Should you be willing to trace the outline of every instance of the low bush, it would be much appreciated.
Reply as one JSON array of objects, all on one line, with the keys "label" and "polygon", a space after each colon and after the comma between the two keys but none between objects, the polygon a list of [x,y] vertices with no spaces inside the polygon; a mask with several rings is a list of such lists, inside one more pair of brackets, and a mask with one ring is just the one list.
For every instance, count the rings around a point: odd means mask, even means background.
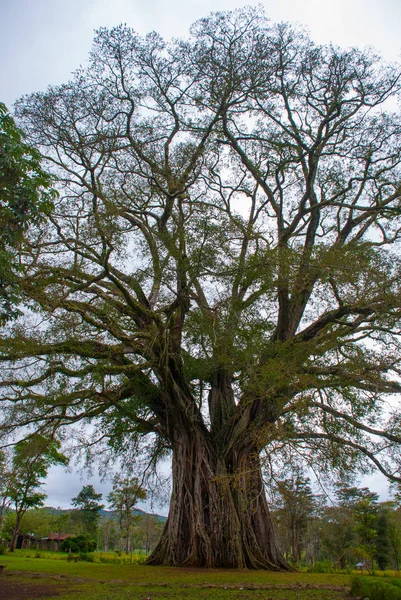
[{"label": "low bush", "polygon": [[322,573],[333,573],[336,571],[335,570],[329,562],[330,561],[319,561],[314,563],[314,565],[309,565],[306,570],[307,572]]},{"label": "low bush", "polygon": [[79,555],[80,560],[88,562],[95,562],[94,555],[93,553],[89,553],[81,552]]},{"label": "low bush", "polygon": [[391,580],[385,580],[371,577],[355,576],[351,580],[351,595],[369,599],[370,600],[401,600],[401,588]]},{"label": "low bush", "polygon": [[95,562],[97,561],[104,564],[111,564],[118,565],[131,564],[142,565],[146,564],[147,556],[146,554],[136,554],[115,556],[108,554],[100,554],[97,558],[96,556]]},{"label": "low bush", "polygon": [[6,549],[4,545],[2,544],[0,544],[0,555],[4,555],[6,553]]},{"label": "low bush", "polygon": [[96,548],[96,541],[92,539],[89,535],[84,535],[82,534],[77,536],[68,538],[62,542],[61,547],[62,552],[69,552],[78,553],[82,552],[84,553],[93,552]]},{"label": "low bush", "polygon": [[344,568],[340,568],[333,566],[329,561],[325,560],[323,561],[319,561],[314,563],[314,565],[310,565],[306,568],[306,572],[311,573],[334,574],[338,573],[339,574],[351,574],[353,570],[349,567]]}]

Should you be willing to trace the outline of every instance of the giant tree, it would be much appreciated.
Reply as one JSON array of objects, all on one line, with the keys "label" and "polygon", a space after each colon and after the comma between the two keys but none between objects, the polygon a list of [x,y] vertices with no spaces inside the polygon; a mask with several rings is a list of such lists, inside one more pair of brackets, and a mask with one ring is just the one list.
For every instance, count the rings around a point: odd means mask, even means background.
[{"label": "giant tree", "polygon": [[375,467],[393,478],[400,478],[400,423],[389,399],[400,390],[400,258],[401,142],[399,117],[392,112],[400,86],[399,69],[384,64],[368,51],[314,45],[304,33],[287,25],[271,25],[256,9],[215,14],[194,24],[190,38],[167,43],[154,33],[142,38],[125,26],[98,31],[88,67],[77,72],[71,82],[21,99],[17,112],[29,140],[40,148],[50,170],[58,177],[60,196],[47,224],[30,230],[21,249],[21,283],[28,307],[23,319],[3,332],[1,345],[4,433],[29,427],[47,431],[88,420],[115,452],[139,449],[143,439],[152,464],[167,452],[172,453],[172,493],[168,522],[148,562],[158,564],[287,569],[276,545],[261,473],[261,460],[274,468],[283,452],[294,452],[322,473]]}]

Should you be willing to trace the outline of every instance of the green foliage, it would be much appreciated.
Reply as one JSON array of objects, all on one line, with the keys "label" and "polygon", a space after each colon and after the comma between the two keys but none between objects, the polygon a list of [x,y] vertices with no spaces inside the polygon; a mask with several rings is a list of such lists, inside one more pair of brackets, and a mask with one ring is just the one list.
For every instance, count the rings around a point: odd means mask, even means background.
[{"label": "green foliage", "polygon": [[336,493],[338,504],[326,506],[321,497],[313,495],[307,480],[294,472],[293,476],[277,480],[272,494],[273,515],[280,545],[287,558],[294,556],[293,545],[299,545],[297,562],[307,567],[309,572],[351,572],[359,562],[364,563],[366,569],[372,571],[376,568],[383,570],[389,567],[398,571],[400,551],[399,541],[401,534],[401,513],[392,501],[378,503],[378,495],[367,488],[345,487],[338,488]]},{"label": "green foliage", "polygon": [[331,563],[327,560],[324,560],[320,561],[316,561],[313,565],[309,565],[307,568],[307,572],[320,573],[331,573],[335,572],[335,570]]},{"label": "green foliage", "polygon": [[387,516],[388,520],[387,527],[388,538],[389,554],[393,563],[395,569],[400,570],[401,560],[401,511],[399,507],[398,510],[390,510]]},{"label": "green foliage", "polygon": [[38,508],[29,510],[23,515],[20,527],[21,533],[26,534],[31,532],[34,533],[36,538],[45,537],[50,533],[60,531],[61,533],[70,532],[67,523],[68,523],[68,515],[63,515],[67,518],[62,519],[48,508],[44,507],[45,508]]},{"label": "green foliage", "polygon": [[327,557],[330,563],[341,569],[345,569],[348,566],[353,565],[358,561],[358,557],[355,551],[356,537],[354,529],[354,521],[351,512],[339,506],[329,506],[325,508],[322,516],[323,522],[321,528],[321,532],[322,550]]},{"label": "green foliage", "polygon": [[55,180],[53,176],[44,171],[41,166],[42,158],[38,150],[25,143],[25,135],[17,126],[3,103],[0,103],[0,324],[19,314],[14,304],[18,299],[18,275],[19,268],[15,255],[15,250],[22,240],[23,235],[30,225],[40,224],[53,209],[53,201],[57,195],[52,186]]},{"label": "green foliage", "polygon": [[[80,552],[79,555],[80,560],[82,560],[86,562],[91,562],[91,563],[95,562],[95,558],[93,552],[93,550],[97,547],[95,546],[92,551],[90,548],[94,545],[92,543],[92,546],[88,545],[88,552]],[[94,540],[91,541],[94,542]]]},{"label": "green foliage", "polygon": [[[61,533],[72,533],[78,535],[81,531],[80,523],[77,523],[72,517],[73,511],[67,511],[57,510],[47,507],[36,507],[38,508],[27,509],[21,518],[19,528],[21,533],[25,535],[29,533],[34,533],[36,538],[46,537],[51,533],[57,532]],[[4,535],[11,536],[11,532],[15,528],[16,518],[15,510],[9,509],[4,517],[3,528]]]},{"label": "green foliage", "polygon": [[352,596],[356,596],[364,598],[369,598],[369,600],[401,600],[401,590],[394,584],[396,580],[386,580],[370,577],[353,576],[351,580],[351,592]]},{"label": "green foliage", "polygon": [[15,548],[16,539],[20,529],[22,517],[28,509],[43,506],[46,495],[40,489],[51,465],[57,464],[66,465],[68,461],[67,457],[58,451],[61,445],[59,441],[53,438],[48,438],[37,434],[18,442],[15,446],[12,458],[12,470],[7,482],[6,492],[15,510],[16,517],[14,530],[12,536],[11,549]]},{"label": "green foliage", "polygon": [[325,559],[326,560],[317,561],[313,564],[309,565],[306,570],[307,572],[314,573],[334,573],[351,574],[353,570],[350,566],[344,568],[340,568],[333,565],[329,560]]},{"label": "green foliage", "polygon": [[379,510],[376,516],[375,528],[376,532],[375,548],[374,557],[380,570],[384,570],[388,567],[390,560],[390,527],[388,510],[379,509]]},{"label": "green foliage", "polygon": [[77,536],[68,538],[62,542],[61,547],[62,552],[84,553],[93,552],[96,548],[96,541],[88,534],[82,534]]},{"label": "green foliage", "polygon": [[85,532],[90,536],[94,538],[96,537],[98,523],[100,516],[100,512],[104,507],[104,505],[99,503],[102,497],[102,493],[97,493],[92,485],[85,485],[76,497],[72,499],[71,504],[76,507],[78,516],[82,522]]},{"label": "green foliage", "polygon": [[51,187],[54,181],[54,177],[44,171],[41,166],[42,157],[39,151],[24,142],[25,135],[16,125],[4,104],[0,103],[0,214],[1,234],[6,244],[12,244],[19,239],[30,222],[37,223],[50,213],[53,207],[53,199],[55,194]]},{"label": "green foliage", "polygon": [[7,456],[6,452],[0,450],[0,538],[2,530],[4,517],[11,500],[9,497],[8,490],[10,480],[12,476],[10,460],[9,453]]},{"label": "green foliage", "polygon": [[54,439],[49,439],[39,435],[35,435],[16,444],[12,460],[13,474],[8,487],[8,495],[16,507],[17,511],[35,507],[43,505],[46,495],[39,491],[44,479],[47,475],[48,470],[51,465],[58,464],[67,465],[68,459],[63,455],[59,451],[61,445],[60,442]]},{"label": "green foliage", "polygon": [[116,476],[113,481],[113,488],[107,499],[111,508],[117,512],[121,537],[125,539],[125,550],[128,555],[131,549],[131,532],[134,522],[139,519],[134,515],[134,508],[136,503],[141,500],[145,500],[147,496],[147,492],[139,483],[138,477],[122,477]]},{"label": "green foliage", "polygon": [[286,557],[291,559],[294,564],[299,564],[303,553],[309,540],[308,535],[318,514],[321,499],[312,492],[310,479],[304,476],[301,470],[297,469],[288,477],[274,481],[273,496],[274,515],[280,538],[280,543]]},{"label": "green foliage", "polygon": [[339,545],[338,552],[343,566],[345,566],[345,559],[365,562],[373,569],[373,558],[377,556],[378,520],[378,495],[365,487],[361,488],[355,487],[337,486],[336,494],[339,504],[337,509],[331,511],[336,514],[340,521],[333,533]]}]

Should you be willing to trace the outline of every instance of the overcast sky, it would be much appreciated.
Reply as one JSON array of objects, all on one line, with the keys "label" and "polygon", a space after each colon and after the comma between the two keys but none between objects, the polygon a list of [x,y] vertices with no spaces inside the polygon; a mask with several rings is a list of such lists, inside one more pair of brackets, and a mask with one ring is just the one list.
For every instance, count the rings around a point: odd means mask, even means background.
[{"label": "overcast sky", "polygon": [[240,0],[144,0],[90,0],[0,0],[1,27],[0,44],[0,99],[10,107],[20,95],[34,91],[42,91],[50,84],[58,84],[66,81],[72,71],[85,62],[93,37],[93,30],[103,26],[109,27],[125,22],[142,35],[154,29],[166,37],[185,36],[192,22],[212,11],[261,4],[265,9],[267,16],[274,21],[298,21],[309,29],[313,39],[320,43],[333,42],[340,45],[374,46],[386,59],[392,60],[399,57],[401,48],[399,26],[401,22],[401,0],[266,0],[261,2]]},{"label": "overcast sky", "polygon": [[[401,0],[266,0],[262,1],[230,0],[25,0],[0,0],[1,29],[0,40],[0,100],[11,109],[14,101],[24,94],[36,91],[43,91],[49,85],[59,84],[68,80],[72,71],[84,64],[91,46],[94,30],[102,26],[111,27],[124,21],[142,35],[154,29],[166,38],[186,36],[191,23],[213,11],[228,10],[246,5],[262,5],[271,21],[288,21],[301,23],[309,29],[312,39],[319,43],[332,42],[341,46],[372,46],[387,60],[393,61],[401,58],[400,26],[401,20]],[[54,468],[47,482],[48,503],[57,506],[68,507],[72,497],[76,495],[85,483],[93,483],[97,490],[107,494],[110,490],[110,484],[101,483],[98,478],[82,479],[74,472],[68,475],[62,468]],[[386,486],[381,477],[375,477],[367,482],[374,490],[385,493]]]}]

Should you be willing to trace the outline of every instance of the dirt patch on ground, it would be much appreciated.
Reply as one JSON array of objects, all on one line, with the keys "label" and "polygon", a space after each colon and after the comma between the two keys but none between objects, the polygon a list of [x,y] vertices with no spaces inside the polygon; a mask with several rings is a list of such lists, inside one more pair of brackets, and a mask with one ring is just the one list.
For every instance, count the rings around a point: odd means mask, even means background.
[{"label": "dirt patch on ground", "polygon": [[[121,587],[139,590],[144,590],[149,587],[156,588],[174,588],[178,598],[180,597],[179,590],[188,588],[202,590],[206,589],[215,590],[220,589],[238,591],[267,591],[272,592],[282,590],[300,592],[295,595],[304,597],[305,593],[318,591],[327,592],[334,592],[336,599],[340,593],[342,598],[349,595],[349,586],[344,585],[316,584],[299,582],[278,584],[280,583],[270,584],[239,582],[235,584],[205,582],[193,583],[175,583],[159,582],[153,583],[121,579],[101,580],[89,578],[76,577],[65,574],[55,574],[21,571],[13,571],[0,575],[0,600],[36,600],[56,597],[65,593],[76,593],[77,599],[85,584],[95,583],[106,584],[115,588]],[[198,572],[205,573],[204,569]]]},{"label": "dirt patch on ground", "polygon": [[2,574],[0,577],[0,600],[28,600],[43,599],[51,597],[55,597],[69,590],[69,586],[61,585],[52,585],[51,583],[26,581],[15,578],[11,575]]}]

